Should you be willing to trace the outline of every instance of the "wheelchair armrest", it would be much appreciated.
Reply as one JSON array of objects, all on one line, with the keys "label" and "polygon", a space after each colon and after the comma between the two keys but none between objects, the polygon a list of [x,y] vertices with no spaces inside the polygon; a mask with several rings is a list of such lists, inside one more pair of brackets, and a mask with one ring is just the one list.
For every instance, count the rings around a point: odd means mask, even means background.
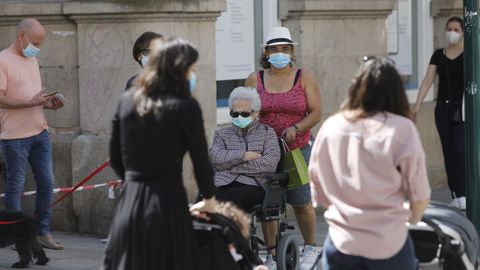
[{"label": "wheelchair armrest", "polygon": [[288,182],[289,178],[289,177],[288,173],[283,172],[281,173],[276,173],[268,175],[266,177],[270,182],[274,182],[278,183],[283,186],[286,186]]}]

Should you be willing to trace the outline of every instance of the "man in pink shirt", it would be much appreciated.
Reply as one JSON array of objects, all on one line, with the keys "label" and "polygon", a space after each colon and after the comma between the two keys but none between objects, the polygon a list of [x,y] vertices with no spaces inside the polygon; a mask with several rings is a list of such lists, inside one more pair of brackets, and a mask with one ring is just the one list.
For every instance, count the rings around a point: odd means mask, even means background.
[{"label": "man in pink shirt", "polygon": [[0,52],[0,139],[6,163],[6,186],[5,205],[8,210],[21,211],[21,197],[26,179],[27,165],[29,163],[33,172],[37,190],[36,201],[36,213],[39,223],[37,234],[39,243],[48,248],[55,249],[63,249],[62,245],[55,242],[50,233],[50,226],[51,210],[47,207],[51,204],[53,197],[53,174],[51,154],[51,147],[47,131],[48,127],[43,109],[50,109],[55,110],[64,106],[64,102],[61,97],[54,95],[46,95],[42,90],[42,86],[39,67],[36,57],[44,40],[46,34],[42,25],[36,20],[32,18],[26,18],[19,23],[15,39],[9,47]]}]

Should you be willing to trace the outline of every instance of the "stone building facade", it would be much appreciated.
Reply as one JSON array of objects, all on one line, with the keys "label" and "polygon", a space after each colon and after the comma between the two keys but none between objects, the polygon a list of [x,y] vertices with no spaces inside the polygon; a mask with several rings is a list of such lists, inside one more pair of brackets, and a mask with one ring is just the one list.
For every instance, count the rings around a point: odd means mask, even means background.
[{"label": "stone building facade", "polygon": [[[57,186],[71,186],[79,181],[107,159],[111,117],[128,78],[139,72],[138,66],[131,58],[131,48],[136,38],[145,31],[154,31],[187,39],[196,44],[201,54],[197,69],[198,89],[194,94],[202,106],[208,138],[216,128],[215,57],[215,21],[226,8],[225,0],[141,0],[133,1],[111,0],[104,1],[32,0],[0,0],[0,49],[6,48],[14,40],[17,25],[21,18],[28,16],[38,18],[47,30],[47,37],[38,58],[44,86],[62,92],[68,101],[64,108],[56,112],[47,112],[50,136],[53,144],[54,172]],[[360,64],[363,55],[386,55],[386,29],[385,20],[395,6],[395,0],[278,0],[280,23],[290,29],[294,40],[301,42],[296,52],[299,65],[314,71],[321,88],[323,119],[335,112],[344,97],[352,76]],[[107,198],[107,189],[98,189],[84,192],[78,192],[54,208],[53,225],[54,229],[101,235],[106,235],[115,201]],[[433,185],[445,185],[445,179],[441,151],[433,120],[434,102],[428,102],[423,107],[418,126],[427,151],[429,174]],[[434,38],[435,47],[444,41],[443,27],[447,18],[452,14],[461,15],[463,1],[432,0],[432,9],[435,27]],[[184,178],[190,199],[196,195],[196,189],[189,158],[185,158]],[[92,184],[104,182],[116,178],[109,167],[92,180]],[[24,207],[28,210],[33,208],[33,197],[24,197]],[[29,180],[26,190],[34,189],[33,181]],[[0,190],[4,190],[1,181]]]}]

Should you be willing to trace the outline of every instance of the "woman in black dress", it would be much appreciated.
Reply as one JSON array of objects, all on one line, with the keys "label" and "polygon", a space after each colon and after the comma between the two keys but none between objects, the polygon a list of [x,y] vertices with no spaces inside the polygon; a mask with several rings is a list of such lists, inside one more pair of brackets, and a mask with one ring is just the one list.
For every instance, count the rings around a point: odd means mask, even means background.
[{"label": "woman in black dress", "polygon": [[420,87],[413,113],[414,119],[420,109],[420,106],[433,83],[437,73],[439,77],[437,102],[435,109],[435,122],[440,137],[448,183],[451,193],[453,199],[450,205],[458,208],[462,210],[466,209],[465,184],[465,126],[462,117],[462,100],[464,92],[463,51],[463,20],[458,17],[452,17],[447,21],[446,30],[446,37],[449,45],[445,48],[442,48],[435,51],[431,58],[429,67]]},{"label": "woman in black dress", "polygon": [[[187,42],[179,39],[169,39],[153,52],[149,63],[139,77],[138,84],[123,95],[114,118],[110,150],[110,157],[112,168],[124,181],[122,190],[112,223],[110,237],[102,268],[115,270],[128,269],[154,269],[183,270],[196,269],[197,249],[190,213],[213,212],[217,205],[213,195],[213,173],[209,160],[201,110],[197,101],[190,96],[195,84],[194,65],[198,58],[198,51]],[[182,181],[182,169],[183,157],[187,151],[190,153],[198,186],[204,199],[190,208],[189,212],[186,194]]]}]

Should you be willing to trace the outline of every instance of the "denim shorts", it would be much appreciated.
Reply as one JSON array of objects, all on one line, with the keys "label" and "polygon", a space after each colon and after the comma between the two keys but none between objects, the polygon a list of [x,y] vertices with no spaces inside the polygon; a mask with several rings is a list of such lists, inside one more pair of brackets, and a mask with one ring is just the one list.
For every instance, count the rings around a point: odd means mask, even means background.
[{"label": "denim shorts", "polygon": [[[296,206],[302,207],[303,206],[307,206],[311,201],[311,192],[309,183],[291,190],[288,190],[286,195],[287,199],[287,203],[295,207]],[[312,138],[307,144],[300,149],[304,157],[307,164],[308,165],[311,153],[313,142]]]}]

